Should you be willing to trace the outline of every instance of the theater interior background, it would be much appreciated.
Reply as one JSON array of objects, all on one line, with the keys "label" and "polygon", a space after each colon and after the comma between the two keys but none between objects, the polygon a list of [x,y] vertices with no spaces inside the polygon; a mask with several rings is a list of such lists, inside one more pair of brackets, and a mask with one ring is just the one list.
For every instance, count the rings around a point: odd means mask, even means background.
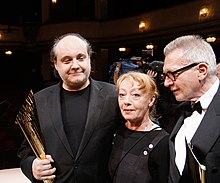
[{"label": "theater interior background", "polygon": [[19,127],[15,122],[15,118],[23,103],[27,94],[31,89],[36,92],[45,87],[57,82],[52,71],[49,60],[49,52],[54,39],[62,34],[70,32],[75,32],[79,33],[90,41],[95,52],[92,61],[93,72],[91,77],[108,82],[109,76],[109,68],[112,63],[122,58],[129,58],[133,56],[142,57],[142,50],[147,50],[152,55],[151,59],[163,61],[163,49],[166,44],[178,36],[190,34],[199,34],[212,45],[217,57],[217,62],[220,62],[220,0],[136,0],[134,1],[122,0],[30,0],[15,1],[13,0],[2,0],[0,8],[0,77],[1,81],[0,90],[0,100],[3,104],[0,108],[0,169],[19,167],[19,161],[16,154],[21,142],[24,137]]}]

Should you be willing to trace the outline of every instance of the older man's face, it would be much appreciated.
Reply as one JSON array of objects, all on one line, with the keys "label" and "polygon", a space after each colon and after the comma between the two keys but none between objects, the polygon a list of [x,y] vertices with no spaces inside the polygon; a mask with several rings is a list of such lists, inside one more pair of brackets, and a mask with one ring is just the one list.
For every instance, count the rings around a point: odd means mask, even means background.
[{"label": "older man's face", "polygon": [[[170,88],[170,89],[174,94],[177,101],[187,101],[194,100],[197,94],[196,92],[200,86],[200,82],[198,78],[197,66],[193,66],[195,67],[189,67],[191,68],[185,70],[181,70],[180,72],[175,73],[175,79],[173,79],[173,80],[168,77],[165,78],[164,84],[165,86]],[[176,49],[166,56],[164,62],[163,72],[166,73],[171,73],[186,66],[190,65],[190,63],[189,63],[184,59],[183,54],[181,49]]]}]

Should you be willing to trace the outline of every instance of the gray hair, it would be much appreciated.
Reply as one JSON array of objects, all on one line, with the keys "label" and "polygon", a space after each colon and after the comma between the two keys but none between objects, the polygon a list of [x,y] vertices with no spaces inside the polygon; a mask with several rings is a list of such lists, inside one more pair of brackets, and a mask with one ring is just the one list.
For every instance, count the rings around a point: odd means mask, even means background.
[{"label": "gray hair", "polygon": [[210,44],[206,42],[203,38],[198,35],[185,35],[187,36],[182,36],[177,38],[169,43],[164,49],[164,53],[165,57],[167,55],[176,49],[181,49],[183,52],[183,58],[187,60],[186,61],[190,63],[194,63],[203,62],[208,64],[209,70],[209,75],[215,75],[216,71],[216,57],[214,52]]}]

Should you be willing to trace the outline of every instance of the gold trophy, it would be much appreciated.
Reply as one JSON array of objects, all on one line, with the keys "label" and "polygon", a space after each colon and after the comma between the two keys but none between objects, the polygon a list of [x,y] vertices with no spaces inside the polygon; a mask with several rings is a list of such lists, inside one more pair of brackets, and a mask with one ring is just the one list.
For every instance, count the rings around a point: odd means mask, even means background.
[{"label": "gold trophy", "polygon": [[199,161],[193,152],[192,147],[191,149],[191,144],[189,143],[187,144],[187,148],[189,155],[194,159],[189,160],[191,161],[190,164],[194,163],[195,166],[192,170],[191,168],[192,174],[195,178],[196,177],[194,181],[195,182],[202,183],[206,183],[205,177],[206,167],[199,162]]},{"label": "gold trophy", "polygon": [[[28,95],[23,105],[16,118],[15,124],[19,124],[19,125],[25,137],[28,142],[34,153],[38,159],[46,159],[45,148],[44,150],[43,142],[40,135],[40,130],[36,107],[33,94],[33,91],[31,90]],[[43,180],[44,183],[51,183],[54,181],[50,180]]]}]

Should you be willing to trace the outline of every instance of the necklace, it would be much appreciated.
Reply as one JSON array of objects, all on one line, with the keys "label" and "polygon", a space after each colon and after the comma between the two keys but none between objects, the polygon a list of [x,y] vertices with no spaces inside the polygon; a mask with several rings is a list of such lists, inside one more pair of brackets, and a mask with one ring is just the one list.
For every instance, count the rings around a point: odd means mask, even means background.
[{"label": "necklace", "polygon": [[133,125],[132,126],[130,122],[126,122],[126,124],[125,124],[128,129],[136,131],[145,131],[143,132],[149,131],[156,127],[160,127],[159,126],[151,121],[150,121],[149,125],[148,123],[142,123],[142,124],[138,126]]}]

